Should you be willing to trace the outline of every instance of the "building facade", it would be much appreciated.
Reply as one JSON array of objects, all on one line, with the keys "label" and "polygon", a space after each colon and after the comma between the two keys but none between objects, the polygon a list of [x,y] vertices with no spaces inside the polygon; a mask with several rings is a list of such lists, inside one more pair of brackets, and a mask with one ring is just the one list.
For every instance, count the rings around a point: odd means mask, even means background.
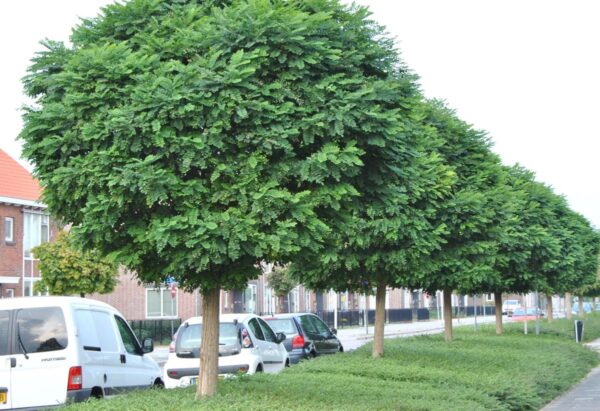
[{"label": "building facade", "polygon": [[40,278],[38,262],[31,250],[36,246],[51,240],[54,236],[57,230],[51,223],[46,206],[40,202],[41,190],[39,184],[26,169],[0,149],[0,298],[8,298],[34,295],[34,285]]}]

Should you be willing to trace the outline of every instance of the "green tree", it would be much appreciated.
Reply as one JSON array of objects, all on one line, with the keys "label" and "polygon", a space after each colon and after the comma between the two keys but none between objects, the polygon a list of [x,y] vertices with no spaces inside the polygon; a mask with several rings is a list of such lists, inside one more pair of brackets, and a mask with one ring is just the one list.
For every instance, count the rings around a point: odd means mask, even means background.
[{"label": "green tree", "polygon": [[[46,40],[47,51],[37,55],[24,82],[27,94],[35,99],[36,105],[25,110],[22,135],[25,156],[35,164],[35,173],[45,187],[44,200],[53,213],[74,225],[74,231],[84,245],[97,247],[102,253],[131,269],[145,282],[162,282],[168,274],[175,277],[183,289],[201,289],[204,321],[197,397],[215,394],[217,381],[219,288],[237,288],[259,275],[259,261],[289,261],[301,251],[316,254],[330,243],[331,232],[343,231],[358,192],[353,185],[366,160],[370,169],[390,167],[391,163],[374,164],[380,157],[368,154],[368,149],[384,150],[388,133],[398,137],[409,131],[395,119],[408,77],[390,83],[386,78],[401,72],[392,43],[370,19],[365,8],[344,6],[335,1],[315,0],[293,1],[185,1],[136,0],[106,7],[99,16],[84,22],[72,32],[72,47]],[[424,161],[411,146],[386,153]],[[430,187],[417,184],[405,194],[395,187],[406,203],[408,195]],[[380,224],[384,224],[385,204],[379,203]]]},{"label": "green tree", "polygon": [[106,259],[96,250],[81,250],[73,243],[72,238],[65,232],[60,232],[54,242],[45,243],[36,247],[32,250],[34,254],[40,261],[41,280],[37,282],[35,286],[37,291],[42,292],[48,291],[54,295],[70,295],[77,294],[84,298],[86,294],[97,293],[105,294],[113,291],[117,283],[118,270],[116,264]]},{"label": "green tree", "polygon": [[351,216],[344,222],[343,230],[332,231],[332,243],[337,245],[314,255],[307,253],[298,256],[291,268],[302,283],[321,290],[333,288],[337,291],[349,290],[371,294],[375,289],[376,299],[373,357],[383,356],[383,348],[386,288],[406,287],[420,265],[427,261],[424,257],[439,246],[445,227],[434,220],[438,210],[455,180],[455,174],[435,150],[441,143],[433,129],[424,125],[422,98],[412,77],[403,72],[387,78],[389,100],[385,106],[377,107],[380,121],[376,136],[366,142],[372,146],[361,147],[367,153],[364,157],[365,166],[352,182],[361,195],[353,199]]},{"label": "green tree", "polygon": [[510,201],[511,193],[505,182],[506,177],[498,157],[491,152],[489,139],[484,132],[475,129],[458,118],[455,113],[438,101],[425,102],[426,115],[423,121],[437,133],[442,142],[437,149],[444,161],[454,169],[457,179],[448,198],[441,204],[433,218],[436,225],[445,227],[440,245],[424,258],[408,281],[409,287],[415,289],[423,289],[433,294],[438,290],[443,290],[445,329],[445,337],[447,341],[452,340],[452,318],[451,295],[454,290],[464,294],[477,294],[486,289],[490,280],[494,275],[494,263],[497,250],[497,241],[505,234],[505,225],[512,213],[512,207]]},{"label": "green tree", "polygon": [[299,284],[290,274],[288,266],[275,266],[272,271],[268,274],[267,279],[269,285],[273,290],[274,294],[278,297],[279,301],[279,306],[280,310],[284,307],[284,298]]}]

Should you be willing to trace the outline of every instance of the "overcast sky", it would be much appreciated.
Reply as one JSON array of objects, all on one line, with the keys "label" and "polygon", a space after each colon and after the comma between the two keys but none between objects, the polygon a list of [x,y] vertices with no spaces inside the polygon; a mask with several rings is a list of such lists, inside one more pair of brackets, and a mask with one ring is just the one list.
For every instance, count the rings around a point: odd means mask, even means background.
[{"label": "overcast sky", "polygon": [[[383,24],[394,37],[407,65],[418,74],[425,95],[446,100],[462,119],[488,132],[505,164],[519,163],[536,173],[538,179],[553,186],[556,192],[566,196],[572,208],[585,216],[600,229],[600,103],[600,23],[600,2],[579,0],[358,0],[357,4],[370,5],[374,19]],[[3,43],[3,63],[0,78],[0,147],[15,158],[21,157],[20,145],[15,139],[21,127],[19,108],[25,102],[20,81],[41,39],[67,40],[71,29],[81,17],[95,16],[101,6],[112,2],[107,0],[18,0],[4,3],[0,20],[0,37]]]}]

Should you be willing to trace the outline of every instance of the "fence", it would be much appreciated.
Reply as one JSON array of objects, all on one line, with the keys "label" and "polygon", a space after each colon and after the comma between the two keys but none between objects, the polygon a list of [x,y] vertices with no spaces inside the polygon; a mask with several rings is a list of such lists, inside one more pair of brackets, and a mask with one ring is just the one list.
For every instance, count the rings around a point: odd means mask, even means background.
[{"label": "fence", "polygon": [[[167,320],[165,319],[159,319],[155,320],[134,320],[130,321],[130,325],[140,341],[146,338],[153,338],[155,345],[166,345],[171,342],[173,333],[177,330],[183,320],[179,319]],[[419,321],[423,321],[438,317],[436,309],[418,308],[420,309],[389,309],[385,310],[385,323],[393,323]],[[341,310],[337,312],[338,324],[338,328],[364,326],[364,310]],[[465,317],[474,316],[475,311],[475,307],[471,306],[453,307],[453,317]],[[334,327],[334,311],[319,311],[314,313],[321,318],[329,327]],[[477,306],[477,315],[494,315],[495,311],[495,306],[486,306],[484,312],[484,306]],[[375,310],[369,310],[367,314],[369,325],[374,325],[375,321]]]},{"label": "fence", "polygon": [[133,320],[129,321],[130,326],[140,341],[146,338],[152,338],[155,345],[166,345],[170,344],[173,335],[180,325],[182,321],[181,319],[159,319],[155,320]]},{"label": "fence", "polygon": [[[407,322],[429,320],[429,309],[387,309],[385,312],[385,322],[390,323]],[[337,327],[341,328],[357,326],[364,326],[364,310],[342,310],[337,312]],[[330,327],[334,326],[334,311],[319,311],[315,313],[318,316]],[[374,325],[375,321],[375,310],[368,310],[367,316],[369,325]]]}]

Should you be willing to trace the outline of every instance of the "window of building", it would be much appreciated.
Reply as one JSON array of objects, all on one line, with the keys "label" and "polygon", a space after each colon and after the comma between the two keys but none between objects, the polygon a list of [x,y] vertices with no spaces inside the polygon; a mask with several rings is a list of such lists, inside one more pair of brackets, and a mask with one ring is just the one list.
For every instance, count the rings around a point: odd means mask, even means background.
[{"label": "window of building", "polygon": [[176,318],[178,310],[178,294],[176,293],[174,297],[171,297],[170,289],[166,287],[159,288],[146,289],[146,318]]},{"label": "window of building", "polygon": [[37,292],[35,290],[35,283],[41,280],[41,278],[37,277],[25,277],[24,280],[23,296],[33,296],[50,295],[47,291],[43,293]]},{"label": "window of building", "polygon": [[244,292],[243,299],[243,312],[250,313],[256,313],[257,286],[254,284],[249,284]]},{"label": "window of building", "polygon": [[487,295],[486,293],[486,301],[489,302],[493,301],[493,295],[492,293],[488,293]]},{"label": "window of building", "polygon": [[25,258],[32,259],[33,257],[31,250],[35,247],[43,243],[48,242],[49,238],[49,219],[47,215],[45,215],[34,213],[24,213],[24,231],[23,235],[24,253]]},{"label": "window of building", "polygon": [[294,287],[289,294],[289,312],[299,312],[299,292],[298,287]]},{"label": "window of building", "polygon": [[11,217],[5,217],[4,220],[4,239],[6,243],[13,243],[14,241],[14,219]]}]

